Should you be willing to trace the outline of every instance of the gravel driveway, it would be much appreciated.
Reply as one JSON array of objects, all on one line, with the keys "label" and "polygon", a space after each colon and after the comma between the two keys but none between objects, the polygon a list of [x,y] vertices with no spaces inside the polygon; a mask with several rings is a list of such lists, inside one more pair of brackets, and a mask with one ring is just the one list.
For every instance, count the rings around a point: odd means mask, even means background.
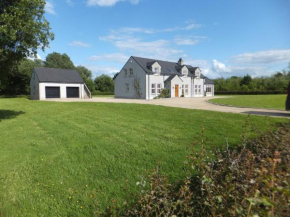
[{"label": "gravel driveway", "polygon": [[[175,107],[191,109],[196,109],[213,111],[224,112],[237,113],[244,114],[261,115],[265,116],[282,117],[290,118],[290,113],[282,110],[263,109],[253,108],[242,108],[227,106],[222,106],[213,104],[208,102],[209,99],[212,99],[212,97],[192,98],[177,98],[159,99],[153,100],[147,101],[149,100],[129,99],[120,99],[109,97],[95,97],[91,99],[52,99],[48,101],[67,102],[95,102],[118,103],[127,103],[146,104],[166,106],[171,107]],[[213,97],[216,98],[224,98],[222,97]]]}]

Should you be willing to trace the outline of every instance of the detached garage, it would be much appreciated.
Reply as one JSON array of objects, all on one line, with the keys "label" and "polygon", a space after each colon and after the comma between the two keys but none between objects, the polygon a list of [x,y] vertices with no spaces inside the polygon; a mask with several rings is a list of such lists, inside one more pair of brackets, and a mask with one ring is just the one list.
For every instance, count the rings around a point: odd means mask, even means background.
[{"label": "detached garage", "polygon": [[56,98],[62,99],[69,98],[91,98],[91,94],[84,81],[76,70],[61,69],[49,68],[34,68],[31,78],[30,84],[31,90],[31,99],[38,100],[42,100]]}]

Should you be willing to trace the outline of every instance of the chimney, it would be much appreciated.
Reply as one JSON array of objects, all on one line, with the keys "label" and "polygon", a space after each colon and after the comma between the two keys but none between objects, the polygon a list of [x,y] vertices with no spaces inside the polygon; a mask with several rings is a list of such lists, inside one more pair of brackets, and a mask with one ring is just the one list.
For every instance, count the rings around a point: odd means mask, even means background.
[{"label": "chimney", "polygon": [[179,58],[178,63],[179,65],[183,65],[183,61],[182,58]]}]

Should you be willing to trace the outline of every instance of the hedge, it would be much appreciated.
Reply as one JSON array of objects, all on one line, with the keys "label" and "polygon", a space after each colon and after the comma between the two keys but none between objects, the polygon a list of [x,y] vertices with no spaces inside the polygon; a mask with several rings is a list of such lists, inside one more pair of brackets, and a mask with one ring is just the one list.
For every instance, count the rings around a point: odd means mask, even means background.
[{"label": "hedge", "polygon": [[286,91],[215,91],[215,95],[260,95],[277,94],[286,94]]}]

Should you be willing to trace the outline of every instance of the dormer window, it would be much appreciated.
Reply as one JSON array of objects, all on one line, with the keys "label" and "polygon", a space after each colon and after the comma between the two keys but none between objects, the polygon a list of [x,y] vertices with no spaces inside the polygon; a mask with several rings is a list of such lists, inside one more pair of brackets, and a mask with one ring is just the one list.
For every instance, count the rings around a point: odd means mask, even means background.
[{"label": "dormer window", "polygon": [[126,68],[125,70],[124,68],[125,76],[127,76],[127,72],[128,73]]},{"label": "dormer window", "polygon": [[154,69],[154,73],[159,73],[159,67],[155,67]]},{"label": "dormer window", "polygon": [[182,75],[185,76],[187,75],[187,70],[185,69],[182,70]]},{"label": "dormer window", "polygon": [[128,69],[130,70],[130,76],[134,75],[133,74],[133,69],[132,68]]}]

